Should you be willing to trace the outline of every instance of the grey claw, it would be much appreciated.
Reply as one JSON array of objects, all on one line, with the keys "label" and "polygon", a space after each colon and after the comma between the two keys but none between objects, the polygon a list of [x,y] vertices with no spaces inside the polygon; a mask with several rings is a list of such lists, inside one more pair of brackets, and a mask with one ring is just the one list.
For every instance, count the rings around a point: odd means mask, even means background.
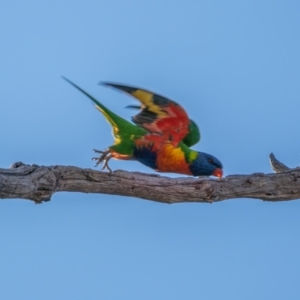
[{"label": "grey claw", "polygon": [[94,149],[93,151],[97,153],[103,154],[101,156],[92,158],[92,160],[96,161],[95,167],[96,167],[103,162],[103,165],[102,170],[107,169],[108,169],[111,174],[112,172],[112,171],[108,165],[108,162],[111,158],[112,157],[109,149],[105,151],[102,151]]},{"label": "grey claw", "polygon": [[107,151],[96,150],[98,149],[93,149],[93,151],[97,153],[103,154]]}]

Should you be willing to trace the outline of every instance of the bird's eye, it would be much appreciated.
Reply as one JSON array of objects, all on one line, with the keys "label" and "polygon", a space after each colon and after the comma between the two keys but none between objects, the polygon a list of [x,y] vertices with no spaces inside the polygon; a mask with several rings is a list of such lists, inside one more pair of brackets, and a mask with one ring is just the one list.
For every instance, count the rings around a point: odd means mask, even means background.
[{"label": "bird's eye", "polygon": [[208,161],[211,165],[212,164],[214,163],[213,159],[209,158]]}]

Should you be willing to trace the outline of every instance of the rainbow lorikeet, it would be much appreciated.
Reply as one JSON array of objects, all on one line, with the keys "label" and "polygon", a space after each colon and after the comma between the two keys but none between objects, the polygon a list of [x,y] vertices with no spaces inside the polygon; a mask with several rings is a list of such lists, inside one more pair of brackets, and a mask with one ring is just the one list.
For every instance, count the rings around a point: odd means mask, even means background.
[{"label": "rainbow lorikeet", "polygon": [[200,135],[197,125],[189,119],[186,113],[182,107],[173,101],[145,90],[126,86],[109,83],[105,84],[127,92],[137,98],[142,104],[140,113],[133,117],[133,121],[136,125],[131,123],[112,112],[101,103],[78,86],[64,77],[63,78],[93,101],[96,107],[104,116],[112,126],[115,143],[106,150],[102,151],[94,150],[98,153],[102,153],[100,157],[96,158],[97,164],[104,163],[103,168],[109,169],[108,162],[111,158],[127,160],[136,160],[149,167],[159,172],[170,172],[195,176],[212,176],[223,177],[222,166],[220,161],[212,155],[190,149],[189,146],[194,144],[200,139]]}]

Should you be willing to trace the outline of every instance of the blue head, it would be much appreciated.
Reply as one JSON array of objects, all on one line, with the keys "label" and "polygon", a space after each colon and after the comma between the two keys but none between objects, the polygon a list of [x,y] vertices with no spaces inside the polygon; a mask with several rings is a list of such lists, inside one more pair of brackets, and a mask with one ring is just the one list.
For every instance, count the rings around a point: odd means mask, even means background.
[{"label": "blue head", "polygon": [[223,169],[222,163],[215,157],[209,154],[201,152],[198,152],[198,156],[190,163],[189,167],[191,171],[193,176],[210,176],[212,175],[221,178],[223,175],[222,167]]}]

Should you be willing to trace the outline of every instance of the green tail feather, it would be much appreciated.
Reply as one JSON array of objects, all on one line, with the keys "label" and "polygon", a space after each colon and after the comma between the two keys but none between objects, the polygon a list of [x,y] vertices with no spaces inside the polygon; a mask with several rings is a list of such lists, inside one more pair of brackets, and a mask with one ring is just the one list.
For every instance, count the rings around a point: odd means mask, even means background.
[{"label": "green tail feather", "polygon": [[115,139],[115,145],[110,147],[122,154],[128,154],[132,151],[134,146],[133,141],[145,135],[147,131],[131,123],[119,116],[114,113],[85,91],[68,79],[62,75],[62,78],[84,94],[94,102],[97,109],[103,114],[106,119],[111,125],[113,129],[113,135]]}]

